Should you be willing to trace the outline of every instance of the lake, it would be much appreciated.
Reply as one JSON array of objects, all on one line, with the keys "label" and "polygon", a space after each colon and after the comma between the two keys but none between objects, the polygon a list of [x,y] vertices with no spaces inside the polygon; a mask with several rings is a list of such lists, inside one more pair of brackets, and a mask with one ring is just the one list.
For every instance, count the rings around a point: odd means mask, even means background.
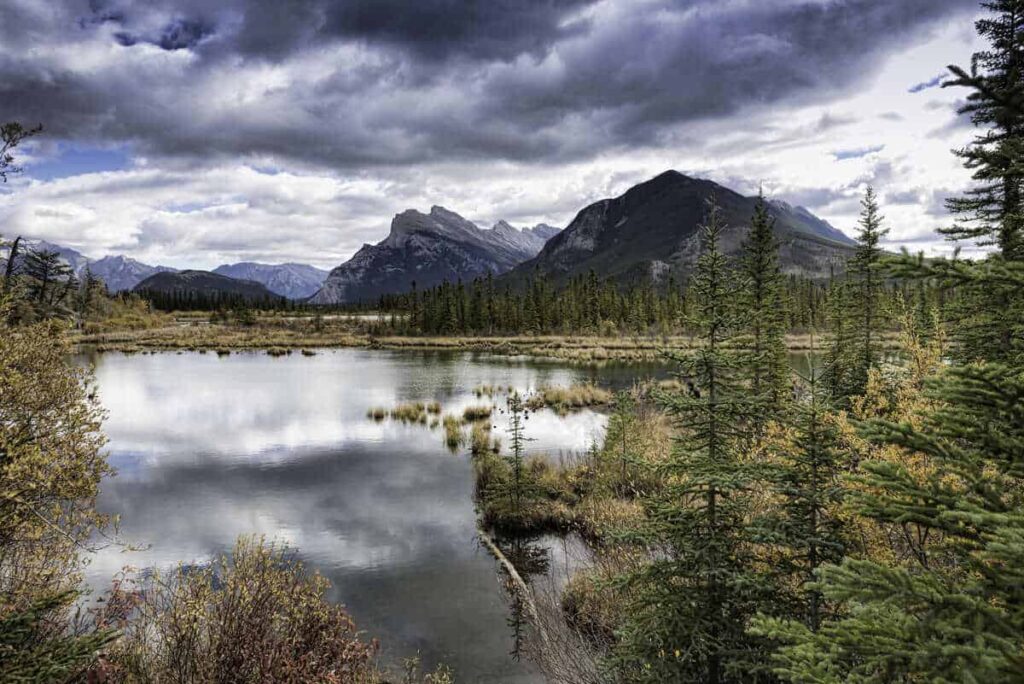
[{"label": "lake", "polygon": [[[287,543],[333,583],[331,598],[347,606],[362,631],[381,640],[383,661],[393,663],[418,654],[428,668],[445,661],[462,682],[540,682],[531,665],[514,659],[508,607],[494,559],[477,544],[471,460],[464,449],[453,455],[444,445],[442,431],[393,421],[373,422],[365,416],[370,407],[390,407],[402,401],[440,401],[446,412],[461,414],[464,407],[492,402],[474,397],[473,388],[483,384],[512,386],[522,392],[544,385],[565,385],[584,380],[615,388],[629,385],[635,378],[664,374],[664,368],[653,366],[610,366],[598,369],[480,354],[339,349],[274,358],[258,351],[220,357],[213,353],[101,354],[81,358],[95,364],[100,400],[107,411],[108,456],[119,474],[103,483],[99,509],[121,515],[120,540],[147,548],[129,553],[114,545],[96,553],[87,571],[88,584],[101,591],[123,566],[173,568],[180,562],[201,563],[230,549],[238,535],[255,533]],[[527,451],[557,458],[587,449],[603,432],[607,417],[589,409],[560,419],[549,411],[531,412],[526,422]],[[495,436],[505,437],[506,415],[494,415]],[[492,400],[503,409],[504,396]]]}]

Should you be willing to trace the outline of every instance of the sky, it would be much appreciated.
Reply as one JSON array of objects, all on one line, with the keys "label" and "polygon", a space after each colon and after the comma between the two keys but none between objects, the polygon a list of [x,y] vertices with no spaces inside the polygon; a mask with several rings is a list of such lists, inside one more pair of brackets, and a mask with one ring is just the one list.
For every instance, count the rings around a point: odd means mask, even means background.
[{"label": "sky", "polygon": [[977,0],[288,0],[0,0],[0,120],[44,125],[44,133],[17,150],[24,173],[0,187],[0,234],[40,237],[97,257],[123,253],[147,263],[201,269],[235,261],[300,262],[330,268],[349,258],[361,245],[383,239],[396,212],[442,205],[486,227],[503,218],[516,226],[567,225],[581,208],[672,168],[753,195],[760,186],[773,198],[804,206],[852,236],[865,186],[876,186],[890,232],[886,246],[936,254],[952,251],[934,229],[951,224],[943,201],[969,187],[969,177],[950,151],[968,143],[975,131],[956,108],[967,93],[941,86],[948,64],[969,65],[971,53],[982,47],[972,28],[979,10]]}]

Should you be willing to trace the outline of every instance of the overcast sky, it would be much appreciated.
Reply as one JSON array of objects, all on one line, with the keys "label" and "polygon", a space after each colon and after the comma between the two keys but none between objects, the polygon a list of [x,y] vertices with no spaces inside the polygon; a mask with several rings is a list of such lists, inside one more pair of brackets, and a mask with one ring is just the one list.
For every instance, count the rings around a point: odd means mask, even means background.
[{"label": "overcast sky", "polygon": [[46,134],[19,152],[26,172],[0,189],[0,233],[47,238],[96,257],[120,252],[149,263],[202,267],[243,260],[305,262],[330,268],[386,234],[393,214],[441,204],[485,226],[503,218],[516,225],[566,225],[579,209],[672,167],[752,195],[760,182],[773,197],[805,206],[852,235],[861,193],[868,182],[879,189],[893,244],[931,252],[949,251],[933,230],[949,223],[942,200],[966,187],[967,177],[949,151],[969,141],[973,129],[955,111],[965,93],[938,87],[948,63],[966,64],[979,45],[971,24],[979,8],[975,0],[224,0],[0,0],[0,119],[44,124]]}]

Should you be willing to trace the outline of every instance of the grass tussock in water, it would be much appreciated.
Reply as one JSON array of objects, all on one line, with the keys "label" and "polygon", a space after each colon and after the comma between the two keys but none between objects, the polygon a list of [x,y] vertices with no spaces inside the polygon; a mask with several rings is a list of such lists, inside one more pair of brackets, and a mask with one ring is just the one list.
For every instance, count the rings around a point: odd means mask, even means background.
[{"label": "grass tussock in water", "polygon": [[376,422],[380,422],[386,419],[388,415],[387,409],[380,407],[375,407],[368,410],[367,415],[368,418]]},{"label": "grass tussock in water", "polygon": [[613,397],[611,392],[590,383],[581,383],[566,387],[544,387],[540,389],[526,400],[526,407],[531,410],[537,410],[547,407],[562,415],[571,411],[589,407],[607,405],[612,401]]},{"label": "grass tussock in water", "polygon": [[405,423],[413,423],[426,424],[428,419],[426,405],[421,402],[411,402],[397,405],[390,412],[390,417],[395,420]]},{"label": "grass tussock in water", "polygon": [[491,430],[491,426],[489,422],[477,422],[473,424],[470,435],[470,447],[471,453],[475,456],[479,456],[488,453],[496,454],[500,453],[501,444],[499,438],[492,438]]},{"label": "grass tussock in water", "polygon": [[565,457],[559,461],[543,455],[536,455],[525,459],[520,473],[522,490],[527,493],[515,507],[507,494],[514,478],[514,465],[510,459],[487,453],[474,455],[478,502],[485,525],[503,532],[520,533],[577,532],[596,547],[603,547],[621,531],[634,527],[644,514],[638,500],[641,495],[655,492],[664,484],[656,475],[656,467],[670,452],[674,432],[666,415],[656,411],[645,411],[635,415],[612,415],[603,445],[573,457]]},{"label": "grass tussock in water", "polygon": [[490,406],[471,406],[465,408],[463,412],[463,420],[467,423],[489,420],[494,409]]},{"label": "grass tussock in water", "polygon": [[445,444],[450,450],[455,451],[463,444],[465,438],[462,427],[463,423],[457,416],[449,414],[443,417],[442,422],[444,433],[444,440]]},{"label": "grass tussock in water", "polygon": [[511,385],[505,386],[486,384],[476,386],[473,391],[475,396],[480,399],[484,397],[491,398],[505,394],[512,394],[514,389]]}]

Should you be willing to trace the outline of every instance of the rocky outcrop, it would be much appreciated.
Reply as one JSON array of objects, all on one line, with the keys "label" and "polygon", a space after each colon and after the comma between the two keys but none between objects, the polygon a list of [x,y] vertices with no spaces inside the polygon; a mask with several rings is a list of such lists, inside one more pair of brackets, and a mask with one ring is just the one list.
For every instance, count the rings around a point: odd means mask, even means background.
[{"label": "rocky outcrop", "polygon": [[501,274],[537,254],[549,238],[557,234],[558,229],[542,224],[533,228],[520,230],[501,220],[490,230],[480,228],[456,213],[439,206],[433,206],[428,214],[410,209],[394,217],[388,237],[376,245],[364,245],[350,260],[331,271],[322,287],[309,301],[314,304],[329,305],[359,302],[372,302],[384,294],[407,292],[414,286],[421,289],[434,286],[444,281],[469,280],[489,274]]}]

